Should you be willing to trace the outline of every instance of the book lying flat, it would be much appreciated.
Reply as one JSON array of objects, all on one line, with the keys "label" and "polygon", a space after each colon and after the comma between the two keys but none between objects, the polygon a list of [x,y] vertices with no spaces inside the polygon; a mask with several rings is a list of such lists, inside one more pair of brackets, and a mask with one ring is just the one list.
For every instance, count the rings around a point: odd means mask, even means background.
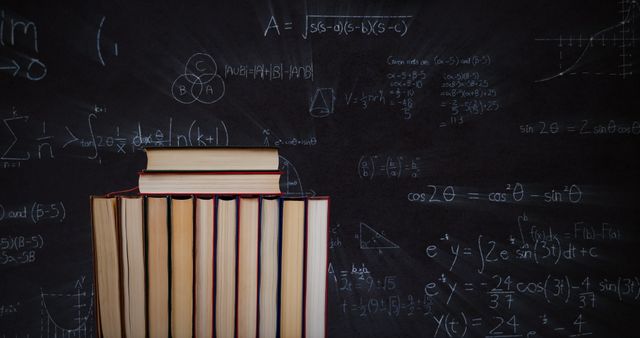
[{"label": "book lying flat", "polygon": [[121,308],[120,270],[119,253],[118,215],[116,198],[94,197],[91,200],[93,240],[94,251],[96,296],[97,303],[96,310],[96,329],[98,337],[122,337]]},{"label": "book lying flat", "polygon": [[139,174],[139,191],[143,194],[280,194],[279,182],[281,173],[276,171],[238,172],[227,171],[223,172],[160,172],[146,171]]},{"label": "book lying flat", "polygon": [[173,148],[154,147],[145,149],[147,156],[147,170],[183,171],[196,170],[204,171],[229,170],[249,170],[254,171],[265,170],[269,170],[273,171],[278,169],[279,162],[278,149],[270,147],[199,147]]},{"label": "book lying flat", "polygon": [[146,206],[147,234],[147,261],[148,295],[147,303],[148,313],[148,329],[149,337],[153,337],[164,338],[169,337],[169,256],[168,201],[167,197],[148,197]]}]

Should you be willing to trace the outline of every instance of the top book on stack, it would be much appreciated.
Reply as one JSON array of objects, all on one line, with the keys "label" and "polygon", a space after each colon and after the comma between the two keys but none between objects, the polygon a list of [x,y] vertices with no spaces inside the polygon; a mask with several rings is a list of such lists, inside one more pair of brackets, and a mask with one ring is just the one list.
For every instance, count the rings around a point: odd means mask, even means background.
[{"label": "top book on stack", "polygon": [[278,149],[270,147],[223,147],[215,148],[211,147],[169,148],[157,147],[159,148],[146,148],[147,160],[147,169],[140,173],[138,187],[141,194],[280,194],[279,182],[281,174],[278,170],[279,160]]},{"label": "top book on stack", "polygon": [[144,149],[147,155],[147,166],[146,171],[278,171],[279,162],[278,149],[274,147],[190,147],[186,148],[164,147],[153,147]]}]

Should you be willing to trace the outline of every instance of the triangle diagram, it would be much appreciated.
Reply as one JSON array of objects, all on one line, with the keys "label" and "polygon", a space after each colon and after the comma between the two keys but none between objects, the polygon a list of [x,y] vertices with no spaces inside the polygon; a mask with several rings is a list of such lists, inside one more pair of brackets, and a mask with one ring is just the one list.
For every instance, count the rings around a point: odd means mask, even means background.
[{"label": "triangle diagram", "polygon": [[400,248],[398,245],[371,227],[364,223],[360,223],[360,249],[395,249]]}]

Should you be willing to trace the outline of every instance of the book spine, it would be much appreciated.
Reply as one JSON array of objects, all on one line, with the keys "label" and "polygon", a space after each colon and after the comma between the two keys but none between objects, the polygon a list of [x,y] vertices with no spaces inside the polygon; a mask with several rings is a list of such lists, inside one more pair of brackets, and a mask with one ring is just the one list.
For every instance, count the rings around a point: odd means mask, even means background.
[{"label": "book spine", "polygon": [[[330,240],[330,216],[331,204],[330,197],[327,196],[327,218],[326,231],[327,233],[326,238],[327,240],[324,247],[325,252],[326,256],[326,262],[325,271],[328,271],[329,265],[330,264],[329,259],[329,249],[328,251]],[[327,338],[328,334],[328,310],[327,312],[328,304],[328,291],[327,278],[325,278],[325,295],[324,314],[325,312],[324,319],[324,334],[325,338]]]},{"label": "book spine", "polygon": [[213,271],[213,308],[212,312],[213,316],[213,328],[212,333],[213,337],[216,337],[217,327],[216,328],[217,305],[217,287],[218,285],[217,280],[218,278],[216,269],[218,265],[218,248],[217,241],[219,226],[218,221],[219,213],[218,209],[219,207],[219,203],[218,199],[221,197],[218,195],[213,195],[214,203],[214,218],[213,222],[214,226],[213,237],[214,242],[213,253],[213,260],[214,264]]},{"label": "book spine", "polygon": [[307,242],[308,238],[308,227],[309,223],[308,216],[308,198],[304,198],[304,214],[303,237],[303,252],[302,291],[302,313],[301,317],[302,321],[301,325],[302,331],[302,338],[306,337],[306,301],[307,279],[307,254],[308,246]]},{"label": "book spine", "polygon": [[255,318],[256,322],[256,338],[259,338],[260,320],[259,312],[260,296],[261,268],[261,252],[262,230],[262,203],[263,197],[258,195],[258,207],[257,224],[257,228],[258,236],[256,246],[257,244],[257,258],[256,256],[257,263],[256,272],[257,276],[256,291],[256,314]]},{"label": "book spine", "polygon": [[238,267],[240,256],[239,252],[240,246],[240,217],[241,198],[238,196],[236,196],[236,230],[235,235],[236,241],[235,252],[236,250],[235,257],[235,303],[234,312],[235,310],[234,323],[234,335],[237,336],[238,330],[238,303],[239,275],[239,271]]}]

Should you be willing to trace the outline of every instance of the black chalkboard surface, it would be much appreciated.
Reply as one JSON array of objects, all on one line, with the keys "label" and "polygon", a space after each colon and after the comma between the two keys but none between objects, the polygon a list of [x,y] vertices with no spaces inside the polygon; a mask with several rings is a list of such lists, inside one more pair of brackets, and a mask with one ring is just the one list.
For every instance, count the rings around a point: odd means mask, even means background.
[{"label": "black chalkboard surface", "polygon": [[635,0],[607,1],[355,1],[282,1],[121,2],[103,1],[46,2],[2,2],[0,12],[0,337],[83,337],[95,334],[88,196],[135,187],[139,170],[145,167],[145,146],[278,146],[281,152],[282,190],[289,196],[328,195],[332,197],[328,283],[328,335],[332,337],[376,336],[475,337],[637,337],[640,294],[639,244],[640,132],[639,102],[640,6]]}]

